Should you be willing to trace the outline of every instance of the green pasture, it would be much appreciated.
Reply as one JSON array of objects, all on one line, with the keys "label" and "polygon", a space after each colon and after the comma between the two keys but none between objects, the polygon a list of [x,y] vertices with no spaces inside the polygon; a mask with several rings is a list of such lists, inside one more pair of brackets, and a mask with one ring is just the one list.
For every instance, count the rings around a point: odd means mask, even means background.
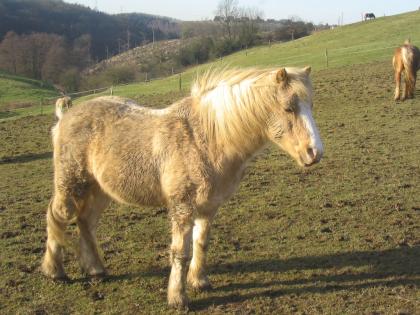
[{"label": "green pasture", "polygon": [[[41,101],[58,96],[57,91],[51,86],[43,82],[22,77],[6,74],[0,72],[0,119],[6,118],[12,116],[23,115],[22,111],[20,107],[35,107],[39,105]],[[26,115],[37,114],[36,110],[31,110],[24,112]]]}]

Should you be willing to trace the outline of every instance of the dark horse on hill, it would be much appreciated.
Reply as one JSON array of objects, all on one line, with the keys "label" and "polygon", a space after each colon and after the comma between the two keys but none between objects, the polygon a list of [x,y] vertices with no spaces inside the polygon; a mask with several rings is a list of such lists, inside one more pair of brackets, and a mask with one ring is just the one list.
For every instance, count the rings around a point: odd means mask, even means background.
[{"label": "dark horse on hill", "polygon": [[374,19],[376,18],[374,14],[375,13],[365,13],[364,18],[365,21],[369,19]]}]

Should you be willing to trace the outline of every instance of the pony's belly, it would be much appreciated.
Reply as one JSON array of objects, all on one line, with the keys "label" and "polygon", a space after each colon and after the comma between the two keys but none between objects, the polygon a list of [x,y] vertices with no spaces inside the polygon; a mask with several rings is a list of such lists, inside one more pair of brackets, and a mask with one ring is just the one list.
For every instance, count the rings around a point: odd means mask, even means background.
[{"label": "pony's belly", "polygon": [[157,176],[149,173],[136,171],[134,167],[130,172],[125,172],[124,169],[118,168],[109,168],[105,167],[101,172],[97,171],[95,177],[102,189],[115,200],[122,203],[138,205],[158,206],[163,205],[165,201],[162,194],[161,185]]},{"label": "pony's belly", "polygon": [[115,200],[121,203],[136,205],[155,206],[160,206],[165,204],[164,200],[161,194],[160,189],[156,188],[155,189],[148,187],[131,187],[125,184],[121,185],[114,185],[109,183],[107,184],[102,184],[101,186],[105,192],[109,195]]}]

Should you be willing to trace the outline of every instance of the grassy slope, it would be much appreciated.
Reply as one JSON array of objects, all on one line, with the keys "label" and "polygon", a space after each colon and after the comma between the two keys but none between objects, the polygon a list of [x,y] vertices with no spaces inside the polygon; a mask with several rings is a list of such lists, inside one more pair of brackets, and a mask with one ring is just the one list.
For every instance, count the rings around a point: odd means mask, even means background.
[{"label": "grassy slope", "polygon": [[[320,69],[313,74],[315,93],[315,115],[326,150],[322,163],[308,170],[302,170],[276,148],[268,148],[251,164],[238,192],[220,210],[214,225],[209,255],[210,277],[215,289],[204,293],[190,293],[192,311],[197,313],[258,314],[416,314],[420,306],[420,210],[420,170],[418,146],[420,142],[420,95],[417,91],[416,99],[395,105],[392,101],[392,72],[389,53],[368,64]],[[44,213],[51,193],[52,178],[50,130],[55,118],[44,115],[0,123],[0,222],[0,313],[166,313],[165,301],[168,269],[169,226],[165,211],[153,208],[130,207],[113,204],[105,213],[98,232],[99,239],[111,276],[107,282],[97,283],[81,278],[74,254],[66,255],[66,267],[73,281],[68,284],[54,283],[43,278],[37,270],[44,249],[45,233]],[[173,94],[163,81],[143,86],[134,85],[121,92],[153,106],[169,103],[182,94]],[[341,38],[339,30],[316,35]],[[405,21],[420,17],[416,12],[402,17]],[[364,24],[369,28],[383,19]],[[285,45],[298,45],[300,41]],[[384,42],[381,46],[395,42]]]},{"label": "grassy slope", "polygon": [[40,81],[29,79],[27,78],[0,73],[0,120],[2,116],[6,115],[5,111],[9,106],[13,107],[19,105],[38,104],[43,99],[54,97],[58,95],[54,88]]},{"label": "grassy slope", "polygon": [[[420,10],[409,13],[376,19],[370,21],[357,23],[318,33],[295,41],[268,46],[254,48],[227,56],[223,60],[192,68],[181,75],[183,89],[188,90],[191,80],[197,72],[209,67],[224,64],[241,67],[254,66],[301,66],[310,65],[316,70],[326,68],[325,49],[328,48],[329,60],[329,67],[338,67],[351,64],[360,64],[373,61],[390,60],[394,49],[403,43],[406,38],[411,38],[414,44],[420,45]],[[114,89],[115,94],[134,98],[140,94],[150,95],[148,94],[166,93],[178,90],[179,82],[179,76],[173,76],[167,79],[154,81],[150,83],[134,84]]]},{"label": "grassy slope", "polygon": [[[192,68],[182,74],[182,85],[184,93],[188,92],[192,79],[198,72],[211,66],[226,65],[243,67],[250,66],[299,66],[310,65],[316,70],[326,68],[325,49],[328,48],[329,60],[329,67],[339,67],[344,65],[365,63],[370,61],[389,60],[394,48],[399,45],[408,37],[412,38],[414,43],[420,44],[420,28],[416,27],[420,24],[420,11],[409,13],[381,18],[365,22],[357,23],[327,31],[320,32],[308,37],[291,42],[261,47],[257,47],[225,57],[222,61],[218,61]],[[137,99],[144,104],[143,95],[151,95],[172,93],[175,91],[179,92],[179,76],[176,75],[168,78],[147,83],[133,84],[114,88],[114,95],[119,95]],[[0,112],[0,118],[21,117],[40,113],[40,109],[32,109],[10,112],[1,116]],[[98,94],[80,98],[78,102],[98,96]],[[48,112],[52,112],[52,106],[47,106],[43,109]],[[40,97],[36,95],[28,98],[38,101]],[[10,99],[19,97],[20,89],[16,97],[16,93]],[[108,95],[109,91],[99,94]]]}]

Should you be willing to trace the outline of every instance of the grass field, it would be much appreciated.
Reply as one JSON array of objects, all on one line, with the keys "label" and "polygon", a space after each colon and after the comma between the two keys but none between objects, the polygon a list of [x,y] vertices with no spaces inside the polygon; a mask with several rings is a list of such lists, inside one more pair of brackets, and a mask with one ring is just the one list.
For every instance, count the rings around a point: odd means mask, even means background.
[{"label": "grass field", "polygon": [[[420,308],[420,195],[418,191],[420,180],[419,144],[420,140],[420,98],[397,104],[392,103],[392,73],[389,63],[377,63],[319,71],[314,74],[315,97],[315,116],[326,148],[325,157],[319,165],[309,170],[302,170],[276,148],[267,149],[251,165],[239,190],[229,202],[221,208],[214,226],[209,256],[210,276],[214,289],[205,293],[191,293],[191,313],[284,314],[416,314]],[[81,277],[75,255],[70,252],[66,257],[66,266],[73,281],[67,284],[55,283],[44,278],[38,271],[45,240],[44,214],[51,193],[52,181],[51,150],[49,131],[54,119],[51,115],[1,122],[0,171],[2,178],[0,185],[1,248],[0,269],[0,313],[138,313],[151,314],[166,313],[166,287],[169,270],[168,265],[169,224],[165,209],[128,207],[115,204],[106,211],[99,230],[99,239],[111,277],[105,282],[92,282]],[[171,95],[149,101],[159,103],[170,102]]]},{"label": "grass field", "polygon": [[[238,191],[220,210],[214,224],[209,252],[209,267],[213,290],[201,293],[190,292],[190,313],[206,314],[418,314],[420,309],[420,94],[417,86],[416,99],[397,104],[392,101],[393,88],[392,69],[390,62],[391,50],[383,54],[356,53],[326,69],[314,62],[315,116],[325,147],[324,159],[311,169],[302,170],[287,156],[274,147],[268,148],[252,162]],[[104,314],[165,314],[173,312],[166,308],[166,289],[169,272],[168,264],[169,226],[165,208],[125,207],[114,203],[105,213],[97,235],[111,276],[105,282],[97,282],[81,277],[75,253],[67,251],[65,264],[72,281],[68,283],[55,283],[43,277],[38,270],[45,243],[45,212],[51,194],[53,173],[51,159],[50,129],[55,121],[51,114],[0,121],[0,313],[39,314]],[[403,40],[400,17],[396,16],[356,25],[318,34],[323,39],[310,37],[283,46],[290,56],[310,53],[328,42],[331,49],[344,46],[338,42],[347,38],[349,46],[366,45],[381,47],[395,45]],[[177,91],[177,77],[171,85],[166,81],[124,87],[120,93],[155,107],[164,106],[186,93]],[[409,23],[420,22],[420,13],[411,13],[402,17]],[[263,56],[256,55],[253,62],[269,64]],[[360,28],[365,38],[352,34],[351,28]],[[385,23],[395,26],[393,30],[385,28]],[[228,58],[240,58],[241,53]]]}]

